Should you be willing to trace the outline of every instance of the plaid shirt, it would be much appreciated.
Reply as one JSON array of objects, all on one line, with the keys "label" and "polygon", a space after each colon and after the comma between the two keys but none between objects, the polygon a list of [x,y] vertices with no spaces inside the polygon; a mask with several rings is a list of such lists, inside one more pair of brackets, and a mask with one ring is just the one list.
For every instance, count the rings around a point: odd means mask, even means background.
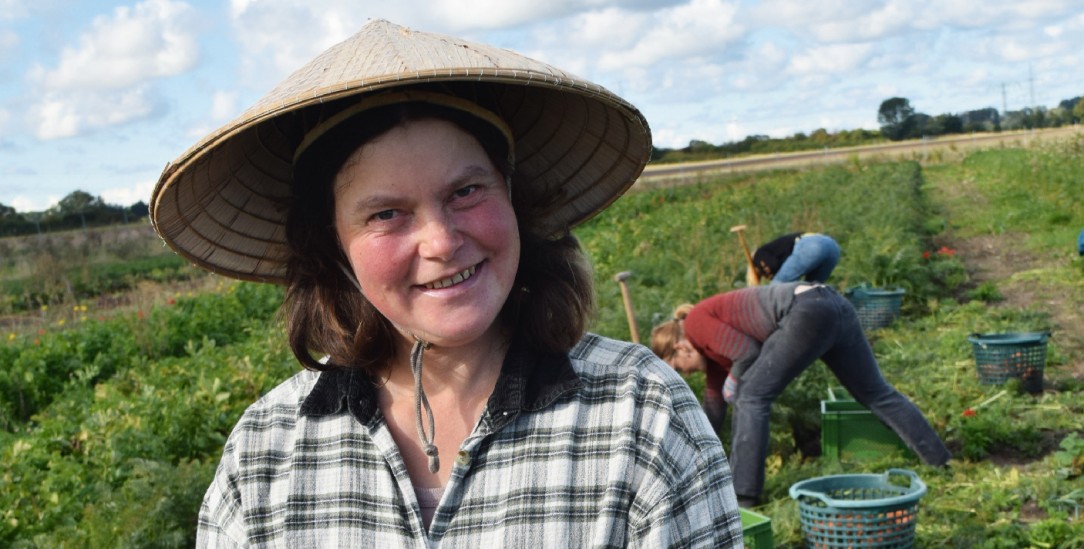
[{"label": "plaid shirt", "polygon": [[318,373],[303,370],[248,408],[227,442],[218,470],[201,507],[197,545],[201,547],[581,547],[742,547],[742,529],[728,462],[694,395],[682,379],[644,347],[588,334],[568,355],[538,355],[514,343],[482,417],[454,459],[442,458],[442,465],[455,467],[427,533],[408,474],[377,402],[374,386],[363,373],[346,370]]}]

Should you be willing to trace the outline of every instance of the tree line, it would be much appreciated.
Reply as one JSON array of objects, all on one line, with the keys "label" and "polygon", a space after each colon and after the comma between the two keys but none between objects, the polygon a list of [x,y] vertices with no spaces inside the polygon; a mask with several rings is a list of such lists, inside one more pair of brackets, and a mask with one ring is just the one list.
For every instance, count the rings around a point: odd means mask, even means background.
[{"label": "tree line", "polygon": [[958,114],[949,113],[932,116],[916,111],[907,98],[893,97],[883,101],[878,111],[878,119],[881,135],[890,140],[901,140],[953,134],[1060,127],[1084,120],[1084,102],[1079,96],[1061,101],[1056,108],[1030,107],[1015,111],[1008,111],[1002,114],[993,108],[974,110]]},{"label": "tree line", "polygon": [[684,148],[653,148],[651,160],[660,163],[706,160],[750,154],[765,154],[804,151],[875,144],[879,142],[981,132],[994,132],[1027,129],[1058,127],[1084,121],[1084,102],[1080,96],[1061,101],[1056,108],[1036,107],[1001,113],[992,107],[957,113],[948,113],[932,116],[916,111],[907,98],[893,97],[883,101],[878,111],[879,130],[844,130],[832,133],[820,128],[809,134],[800,132],[785,138],[771,138],[765,135],[750,135],[741,140],[717,145],[700,140],[693,140]]},{"label": "tree line", "polygon": [[84,191],[78,190],[69,194],[55,205],[42,212],[18,212],[11,206],[0,204],[0,236],[17,236],[37,234],[54,231],[59,231],[131,223],[144,221],[150,211],[147,204],[141,201],[129,206],[123,206],[108,204],[100,197],[96,197]]}]

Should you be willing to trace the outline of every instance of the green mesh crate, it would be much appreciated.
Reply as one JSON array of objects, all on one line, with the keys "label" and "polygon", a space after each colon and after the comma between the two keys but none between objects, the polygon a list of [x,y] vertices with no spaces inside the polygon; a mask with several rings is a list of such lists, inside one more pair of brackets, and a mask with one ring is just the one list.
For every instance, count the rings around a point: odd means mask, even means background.
[{"label": "green mesh crate", "polygon": [[1000,385],[1013,378],[1019,379],[1023,388],[1032,393],[1042,392],[1043,374],[1046,358],[1048,332],[1012,332],[992,334],[972,334],[967,338],[972,344],[977,370],[980,382],[989,385]]},{"label": "green mesh crate", "polygon": [[743,532],[744,542],[745,547],[751,549],[774,549],[774,543],[770,518],[761,514],[743,508],[740,509]]},{"label": "green mesh crate", "polygon": [[913,548],[918,502],[928,489],[914,472],[902,469],[891,469],[882,474],[860,474],[827,476],[800,481],[789,488],[789,496],[798,502],[802,534],[809,548]]},{"label": "green mesh crate", "polygon": [[902,451],[909,456],[914,456],[897,434],[882,422],[868,409],[853,399],[841,388],[828,388],[828,400],[821,400],[821,440],[822,456],[842,461],[859,461],[878,458],[888,454]]},{"label": "green mesh crate", "polygon": [[844,295],[852,304],[856,311],[860,325],[864,331],[868,331],[888,326],[899,317],[905,290],[900,288],[889,289],[873,288],[863,285],[846,290]]}]

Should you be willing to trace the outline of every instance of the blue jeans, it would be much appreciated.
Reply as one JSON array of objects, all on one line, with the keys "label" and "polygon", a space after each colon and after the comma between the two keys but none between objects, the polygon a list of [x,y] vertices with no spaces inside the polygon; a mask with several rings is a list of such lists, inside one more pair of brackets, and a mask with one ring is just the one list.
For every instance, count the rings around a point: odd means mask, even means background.
[{"label": "blue jeans", "polygon": [[822,282],[826,281],[840,260],[841,251],[835,240],[828,236],[820,234],[811,234],[798,239],[791,254],[783,263],[772,279],[771,284],[804,280],[814,282]]},{"label": "blue jeans", "polygon": [[799,293],[779,324],[779,328],[764,341],[759,356],[740,381],[733,410],[730,460],[736,493],[742,497],[760,498],[765,478],[765,464],[769,443],[769,413],[771,405],[789,383],[818,359],[824,362],[850,394],[893,430],[926,464],[943,465],[951,457],[949,451],[917,407],[883,378],[871,348],[859,324],[856,313],[848,301],[830,288],[822,286]]}]

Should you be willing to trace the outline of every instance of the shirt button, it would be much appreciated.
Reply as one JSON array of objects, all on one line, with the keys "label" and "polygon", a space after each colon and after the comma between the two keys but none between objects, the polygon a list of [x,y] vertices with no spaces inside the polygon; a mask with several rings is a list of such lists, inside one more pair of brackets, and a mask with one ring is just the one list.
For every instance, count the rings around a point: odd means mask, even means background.
[{"label": "shirt button", "polygon": [[459,451],[455,460],[457,464],[465,466],[470,464],[470,454],[465,451]]}]

